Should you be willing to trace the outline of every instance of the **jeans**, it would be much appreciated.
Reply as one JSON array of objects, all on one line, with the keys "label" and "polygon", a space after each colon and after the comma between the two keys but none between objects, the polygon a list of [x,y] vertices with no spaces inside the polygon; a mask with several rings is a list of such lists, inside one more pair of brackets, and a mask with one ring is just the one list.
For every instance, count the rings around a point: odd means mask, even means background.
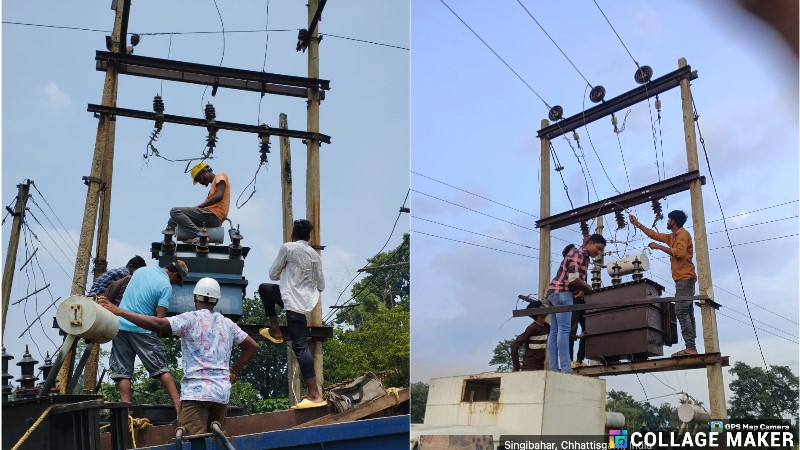
[{"label": "jeans", "polygon": [[[696,345],[695,341],[696,335],[696,324],[694,314],[693,303],[691,300],[675,302],[675,307],[676,317],[680,323],[681,333],[687,349],[696,349]],[[676,280],[676,289],[675,296],[694,296],[696,279],[692,278],[687,280]]]},{"label": "jeans", "polygon": [[[315,377],[313,361],[313,356],[308,345],[308,327],[306,315],[289,310],[285,310],[289,337],[293,351],[298,361],[303,379]],[[268,317],[276,317],[277,313],[276,306],[284,307],[280,291],[278,284],[264,283],[259,285],[258,292],[265,310]]]},{"label": "jeans", "polygon": [[[571,320],[572,312],[564,312],[551,314],[551,325],[547,348],[550,368],[551,371],[559,371],[565,373],[571,373],[569,346],[569,338],[571,327]],[[571,292],[559,292],[548,295],[547,299],[550,306],[561,306],[573,304],[573,297]]]},{"label": "jeans", "polygon": [[197,236],[200,232],[202,227],[212,228],[221,226],[222,223],[216,215],[206,208],[188,207],[177,207],[171,209],[168,224],[174,228],[176,225],[187,231],[193,236]]}]

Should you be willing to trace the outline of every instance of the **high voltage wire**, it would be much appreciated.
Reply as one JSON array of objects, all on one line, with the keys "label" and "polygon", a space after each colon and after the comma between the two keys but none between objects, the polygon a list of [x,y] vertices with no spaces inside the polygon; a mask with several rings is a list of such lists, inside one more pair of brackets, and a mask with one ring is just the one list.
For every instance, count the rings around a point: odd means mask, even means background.
[{"label": "high voltage wire", "polygon": [[593,0],[598,9],[601,13],[619,40],[622,45],[637,67],[639,69],[639,64],[633,56],[614,27],[613,26],[606,15],[600,7],[596,0]]},{"label": "high voltage wire", "polygon": [[462,231],[481,236],[500,241],[527,248],[534,250],[538,250],[538,249],[527,245],[515,242],[510,241],[492,236],[483,234],[476,232],[460,228],[450,225],[446,224],[423,218],[418,216],[414,216],[413,219],[416,220],[422,220],[428,222]]},{"label": "high voltage wire", "polygon": [[470,245],[478,247],[497,251],[511,254],[525,257],[534,259],[538,259],[540,258],[531,255],[527,255],[506,250],[498,249],[493,247],[485,246],[464,241],[459,240],[437,235],[427,233],[410,229],[409,231],[413,233],[425,235],[438,238],[456,242]]},{"label": "high voltage wire", "polygon": [[730,245],[717,247],[709,249],[709,251],[714,250],[728,248],[756,243],[764,242],[769,241],[785,238],[791,237],[798,236],[798,233],[789,235],[781,236],[748,242],[732,244]]},{"label": "high voltage wire", "polygon": [[556,47],[579,74],[586,82],[588,86],[592,88],[594,87],[572,61],[539,22],[528,9],[520,0],[516,0],[519,5],[524,9],[529,16],[539,27]]},{"label": "high voltage wire", "polygon": [[[58,222],[66,232],[67,227],[63,224],[59,218],[58,214],[56,214],[52,207],[43,194],[38,188],[35,183],[32,182],[31,185],[37,192],[53,214]],[[77,249],[77,244],[68,233],[66,233]]]},{"label": "high voltage wire", "polygon": [[453,15],[477,37],[504,65],[516,75],[519,80],[523,82],[540,100],[546,106],[548,110],[551,109],[550,105],[512,68],[484,39],[479,35],[453,10],[443,0],[439,0]]},{"label": "high voltage wire", "polygon": [[[293,28],[289,29],[270,29],[236,30],[214,31],[195,31],[173,32],[144,32],[136,33],[142,36],[180,35],[207,34],[229,34],[252,33],[277,32],[297,32],[301,28]],[[6,21],[2,21],[3,24],[48,28],[61,29],[79,31],[85,31],[107,33],[111,33],[111,30],[105,30],[75,27],[50,25]],[[409,48],[395,45],[343,36],[326,33],[319,33],[321,37],[324,36],[353,41],[403,50],[410,50]]]},{"label": "high voltage wire", "polygon": [[468,207],[466,206],[455,203],[414,189],[409,189],[412,191],[419,194],[427,196],[446,203],[466,209],[471,211],[491,218],[497,220],[531,231],[538,232],[538,230],[522,225],[499,218]]}]

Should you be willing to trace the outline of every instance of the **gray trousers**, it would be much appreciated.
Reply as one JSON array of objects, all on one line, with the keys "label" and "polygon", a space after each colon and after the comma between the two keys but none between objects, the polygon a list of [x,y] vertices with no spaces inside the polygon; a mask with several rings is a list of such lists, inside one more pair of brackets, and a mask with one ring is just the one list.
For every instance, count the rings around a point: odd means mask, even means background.
[{"label": "gray trousers", "polygon": [[[692,301],[680,301],[675,303],[675,308],[676,316],[680,324],[681,332],[687,348],[696,349],[695,339],[696,337],[696,326]],[[675,280],[676,288],[675,296],[695,296],[695,290],[696,278],[685,280]]]},{"label": "gray trousers", "polygon": [[170,217],[168,224],[172,227],[179,226],[193,236],[197,236],[200,232],[202,227],[212,228],[221,226],[222,222],[207,208],[189,207],[178,207],[170,209]]}]

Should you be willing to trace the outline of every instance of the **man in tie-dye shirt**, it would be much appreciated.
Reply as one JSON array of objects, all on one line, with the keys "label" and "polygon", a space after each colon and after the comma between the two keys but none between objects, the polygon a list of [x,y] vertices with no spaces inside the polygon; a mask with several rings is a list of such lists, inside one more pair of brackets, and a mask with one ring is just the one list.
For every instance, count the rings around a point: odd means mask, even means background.
[{"label": "man in tie-dye shirt", "polygon": [[[102,297],[98,300],[100,304],[114,314],[122,317],[146,329],[173,334],[181,337],[182,363],[184,374],[181,384],[179,423],[191,435],[209,432],[211,423],[215,421],[224,424],[231,385],[243,367],[253,359],[259,347],[257,343],[228,318],[213,310],[220,297],[219,284],[213,278],[204,278],[198,281],[194,289],[194,297],[196,310],[168,318],[146,316],[120,309]],[[232,348],[236,343],[243,351],[235,363],[229,366]]]}]

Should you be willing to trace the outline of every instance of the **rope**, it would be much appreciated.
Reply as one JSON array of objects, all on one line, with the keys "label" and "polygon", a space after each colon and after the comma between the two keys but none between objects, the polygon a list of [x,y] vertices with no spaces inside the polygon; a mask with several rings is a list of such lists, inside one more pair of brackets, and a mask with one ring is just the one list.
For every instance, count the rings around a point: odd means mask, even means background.
[{"label": "rope", "polygon": [[387,394],[388,394],[395,397],[396,405],[400,405],[400,389],[395,387],[392,387],[387,389]]},{"label": "rope", "polygon": [[129,422],[129,429],[131,433],[131,436],[133,448],[136,448],[137,446],[135,438],[135,430],[143,430],[153,426],[149,419],[145,418],[134,418],[130,415],[128,416]]},{"label": "rope", "polygon": [[59,405],[53,404],[48,407],[32,425],[28,430],[12,448],[12,450],[18,450],[27,439],[50,412],[54,408]]}]

